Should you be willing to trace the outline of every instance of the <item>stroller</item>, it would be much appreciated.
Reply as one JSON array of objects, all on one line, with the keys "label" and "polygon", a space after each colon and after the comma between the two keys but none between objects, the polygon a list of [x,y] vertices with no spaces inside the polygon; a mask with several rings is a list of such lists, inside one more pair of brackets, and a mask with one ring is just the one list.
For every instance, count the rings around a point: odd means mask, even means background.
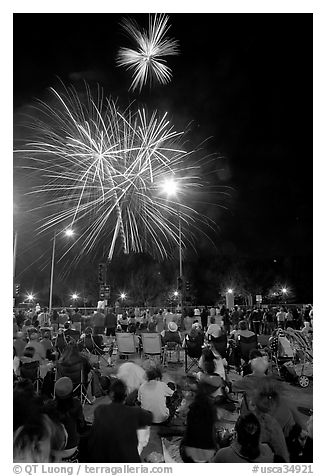
[{"label": "stroller", "polygon": [[313,374],[313,355],[312,344],[306,336],[299,331],[288,328],[287,330],[277,329],[274,336],[270,338],[270,354],[272,365],[272,369],[275,368],[279,376],[289,382],[293,383],[297,383],[300,387],[304,388],[308,387]]}]

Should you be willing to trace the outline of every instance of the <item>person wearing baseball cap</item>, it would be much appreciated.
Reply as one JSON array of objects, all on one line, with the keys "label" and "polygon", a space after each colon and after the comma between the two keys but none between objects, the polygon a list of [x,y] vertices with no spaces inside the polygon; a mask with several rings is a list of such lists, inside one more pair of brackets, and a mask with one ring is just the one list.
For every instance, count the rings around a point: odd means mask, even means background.
[{"label": "person wearing baseball cap", "polygon": [[86,422],[84,417],[82,405],[78,398],[73,397],[73,381],[68,377],[61,377],[56,381],[54,388],[55,399],[54,404],[58,413],[60,420],[64,425],[67,432],[67,442],[64,450],[60,452],[60,456],[63,462],[78,462],[78,446],[80,438],[80,434],[86,426]]}]

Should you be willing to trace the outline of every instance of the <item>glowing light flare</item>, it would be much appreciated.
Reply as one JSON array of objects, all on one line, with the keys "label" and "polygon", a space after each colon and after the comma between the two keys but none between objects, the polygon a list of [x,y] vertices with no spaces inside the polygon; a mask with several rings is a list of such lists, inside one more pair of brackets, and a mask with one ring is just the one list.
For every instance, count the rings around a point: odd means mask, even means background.
[{"label": "glowing light flare", "polygon": [[287,294],[288,290],[287,288],[283,287],[281,290],[283,294]]},{"label": "glowing light flare", "polygon": [[126,293],[122,292],[120,295],[121,300],[127,299],[125,298],[127,297]]},{"label": "glowing light flare", "polygon": [[229,288],[227,291],[228,294],[232,294],[233,293],[233,289]]},{"label": "glowing light flare", "polygon": [[34,295],[30,293],[30,294],[27,295],[27,299],[30,301],[33,301],[35,297]]},{"label": "glowing light flare", "polygon": [[73,295],[71,296],[73,300],[77,300],[79,297],[77,293],[73,293],[75,294],[71,294]]},{"label": "glowing light flare", "polygon": [[161,188],[162,190],[168,197],[177,195],[178,189],[178,185],[176,181],[172,178],[171,179],[167,179],[161,184]]},{"label": "glowing light flare", "polygon": [[175,297],[179,296],[179,295],[178,291],[174,291],[174,293],[173,293]]}]

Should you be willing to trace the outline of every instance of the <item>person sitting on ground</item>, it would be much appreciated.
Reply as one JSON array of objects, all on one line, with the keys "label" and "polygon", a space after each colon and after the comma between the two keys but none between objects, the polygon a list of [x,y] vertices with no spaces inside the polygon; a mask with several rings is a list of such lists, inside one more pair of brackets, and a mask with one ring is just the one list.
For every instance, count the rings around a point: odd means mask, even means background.
[{"label": "person sitting on ground", "polygon": [[113,403],[100,405],[95,409],[94,416],[94,421],[90,433],[88,441],[88,454],[89,462],[98,463],[139,463],[141,462],[138,450],[138,441],[137,430],[152,424],[152,413],[136,406],[132,407],[124,405],[127,394],[127,390],[126,386],[121,380],[117,379],[112,384],[110,390],[110,396]]},{"label": "person sitting on ground", "polygon": [[[244,364],[242,367],[242,374],[243,378],[245,376],[253,373],[251,362],[258,357],[265,357],[265,360],[266,358],[268,362],[268,357],[263,355],[261,351],[257,349],[251,349],[249,353],[249,358],[248,363],[244,363]],[[266,375],[268,371],[268,367],[267,366],[265,373]]]},{"label": "person sitting on ground", "polygon": [[175,391],[175,387],[174,384],[167,384],[162,381],[162,372],[159,366],[151,366],[146,372],[147,381],[140,386],[138,393],[138,400],[143,409],[151,412],[153,416],[153,423],[157,424],[168,423],[173,417],[176,410],[175,399],[166,400],[168,397],[172,397]]},{"label": "person sitting on ground", "polygon": [[260,436],[261,430],[259,421],[253,413],[250,413],[244,416],[240,416],[237,421],[235,427],[236,437],[229,447],[221,448],[216,454],[212,461],[212,462],[217,463],[274,463],[274,455],[270,447],[266,444],[260,444]]},{"label": "person sitting on ground", "polygon": [[260,439],[262,443],[267,443],[271,448],[278,459],[279,462],[290,462],[289,454],[284,434],[280,425],[276,418],[270,414],[271,404],[269,403],[275,401],[275,383],[268,377],[264,377],[260,382],[250,398],[248,404],[250,412],[251,411],[255,414],[259,421],[261,426],[261,435]]},{"label": "person sitting on ground", "polygon": [[192,403],[190,404],[186,419],[186,426],[185,433],[181,441],[180,448],[180,454],[184,463],[202,463],[210,461],[218,449],[216,438],[215,426],[217,419],[217,415],[216,410],[211,400],[200,384],[198,388]]},{"label": "person sitting on ground", "polygon": [[117,378],[124,382],[126,386],[127,390],[127,395],[126,399],[125,404],[132,406],[136,404],[139,389],[142,384],[146,382],[146,374],[144,369],[139,365],[134,362],[126,362],[119,366],[117,374]]},{"label": "person sitting on ground", "polygon": [[225,374],[225,370],[223,364],[220,363],[220,359],[216,359],[211,349],[207,347],[203,349],[202,355],[199,362],[199,366],[201,371],[195,374],[195,376],[200,383],[202,387],[202,389],[206,388],[206,391],[210,398],[215,402],[216,398],[224,394],[222,388],[224,386]]},{"label": "person sitting on ground", "polygon": [[62,462],[78,462],[78,446],[80,438],[80,434],[86,429],[86,422],[84,417],[82,405],[79,399],[73,396],[73,383],[69,377],[63,377],[58,379],[55,384],[54,391],[55,399],[48,401],[45,405],[45,411],[49,416],[53,411],[56,415],[56,418],[63,424],[67,432],[67,440],[64,451],[63,449],[58,456]]}]

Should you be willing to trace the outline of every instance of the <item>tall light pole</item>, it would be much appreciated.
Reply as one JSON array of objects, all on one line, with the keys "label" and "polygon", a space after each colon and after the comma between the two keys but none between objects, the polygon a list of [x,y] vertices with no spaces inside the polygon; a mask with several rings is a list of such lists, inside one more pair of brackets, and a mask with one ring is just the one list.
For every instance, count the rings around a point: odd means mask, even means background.
[{"label": "tall light pole", "polygon": [[[178,202],[178,236],[179,258],[179,275],[178,279],[179,289],[179,303],[181,314],[182,310],[183,286],[183,277],[182,254],[182,235],[181,220],[180,209],[180,205]],[[162,184],[162,188],[168,198],[172,196],[176,196],[178,189],[178,185],[173,178],[171,179],[166,179]]]},{"label": "tall light pole", "polygon": [[[49,304],[49,313],[51,313],[52,309],[53,286],[54,276],[55,255],[56,239],[58,233],[55,230],[53,237],[52,242],[53,240],[52,251],[51,268],[50,283]],[[71,236],[75,233],[72,229],[68,229],[64,232],[66,236]]]}]

